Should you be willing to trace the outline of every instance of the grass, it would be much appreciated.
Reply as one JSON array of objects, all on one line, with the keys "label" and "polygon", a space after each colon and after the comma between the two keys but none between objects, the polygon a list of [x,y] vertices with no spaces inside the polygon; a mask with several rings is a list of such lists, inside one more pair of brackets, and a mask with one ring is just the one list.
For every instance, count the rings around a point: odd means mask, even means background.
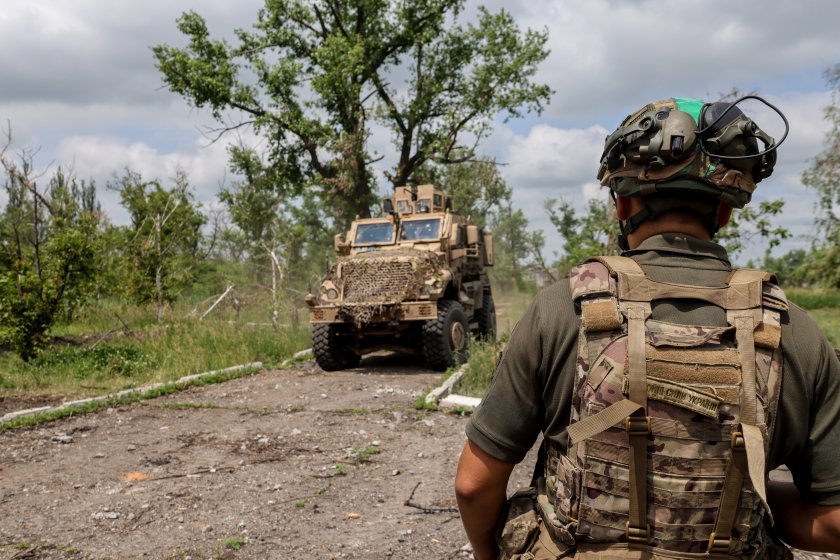
[{"label": "grass", "polygon": [[840,308],[832,308],[830,309],[817,309],[809,311],[831,344],[835,348],[840,348]]},{"label": "grass", "polygon": [[482,397],[488,388],[500,352],[506,343],[509,336],[506,332],[498,341],[477,340],[471,341],[470,352],[470,358],[466,370],[453,388],[454,393],[467,396]]},{"label": "grass", "polygon": [[836,290],[790,288],[784,291],[789,300],[795,303],[801,307],[808,310],[825,309],[835,309],[840,310],[840,291]]},{"label": "grass", "polygon": [[380,453],[381,451],[379,447],[375,446],[354,446],[350,451],[350,455],[354,457],[357,465],[365,464],[371,461],[371,457]]},{"label": "grass", "polygon": [[209,317],[202,321],[188,317],[187,304],[173,311],[170,315],[178,318],[161,325],[154,322],[154,309],[146,308],[144,314],[132,307],[115,312],[107,303],[98,312],[88,309],[71,324],[55,328],[54,335],[74,340],[77,344],[57,343],[26,364],[11,352],[0,352],[0,397],[22,394],[70,398],[95,396],[158,382],[166,383],[187,375],[260,360],[268,367],[275,366],[310,344],[308,324],[274,330],[270,324],[255,325]]},{"label": "grass", "polygon": [[429,393],[430,389],[425,391],[418,395],[415,399],[414,408],[420,411],[424,410],[433,411],[437,411],[439,408],[437,404],[429,402],[427,402],[426,397]]},{"label": "grass", "polygon": [[[510,332],[524,313],[533,298],[534,293],[514,291],[494,294],[497,308],[497,327],[498,335],[496,341],[482,340],[471,340],[467,369],[455,385],[452,393],[481,398],[488,388],[499,354],[507,342]],[[415,408],[419,410],[427,409],[436,410],[437,406],[425,403],[425,395],[420,395],[415,402]]]},{"label": "grass", "polygon": [[242,536],[238,535],[229,538],[225,540],[225,546],[227,549],[239,551],[246,543],[246,539]]},{"label": "grass", "polygon": [[497,331],[500,335],[511,331],[516,323],[521,317],[533,299],[535,294],[530,292],[516,291],[507,291],[503,292],[497,291],[494,294],[494,301],[496,305],[497,319]]},{"label": "grass", "polygon": [[74,406],[16,418],[0,424],[0,433],[12,429],[35,425],[77,415],[95,412],[110,407],[132,403],[142,400],[151,399],[174,393],[190,386],[201,386],[218,383],[256,373],[257,369],[248,368],[240,370],[209,375],[184,383],[170,382],[155,388],[116,397],[110,397],[84,403]]}]

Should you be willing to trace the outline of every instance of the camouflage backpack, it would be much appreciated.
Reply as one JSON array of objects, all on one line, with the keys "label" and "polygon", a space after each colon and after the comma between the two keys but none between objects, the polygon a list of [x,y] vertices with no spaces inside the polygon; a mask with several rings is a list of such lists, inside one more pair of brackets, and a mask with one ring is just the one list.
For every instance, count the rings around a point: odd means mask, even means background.
[{"label": "camouflage backpack", "polygon": [[[790,558],[787,548],[775,543],[764,522],[769,514],[765,492],[765,458],[772,435],[781,385],[780,312],[788,308],[784,294],[764,271],[733,270],[725,287],[699,287],[650,281],[636,262],[626,257],[600,257],[573,269],[571,276],[572,295],[581,318],[576,382],[566,452],[547,441],[543,518],[554,539],[570,548],[566,556],[578,558]],[[670,298],[707,301],[725,310],[729,327],[686,326],[651,320],[651,301]]]}]

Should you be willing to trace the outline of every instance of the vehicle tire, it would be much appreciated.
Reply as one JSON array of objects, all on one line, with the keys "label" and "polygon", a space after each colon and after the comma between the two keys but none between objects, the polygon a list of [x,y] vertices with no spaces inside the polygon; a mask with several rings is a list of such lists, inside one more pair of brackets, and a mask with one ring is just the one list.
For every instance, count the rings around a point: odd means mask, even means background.
[{"label": "vehicle tire", "polygon": [[481,308],[476,311],[475,317],[478,324],[478,334],[480,338],[492,341],[496,341],[496,316],[494,300],[491,294],[485,294],[483,298],[483,304]]},{"label": "vehicle tire", "polygon": [[315,324],[312,328],[312,347],[316,362],[324,371],[333,371],[357,367],[361,358],[342,343],[337,326],[332,324]]},{"label": "vehicle tire", "polygon": [[441,371],[466,361],[468,353],[469,333],[469,326],[467,318],[462,306],[458,302],[451,300],[438,300],[438,318],[424,322],[422,341],[423,353],[428,364],[434,370]]}]

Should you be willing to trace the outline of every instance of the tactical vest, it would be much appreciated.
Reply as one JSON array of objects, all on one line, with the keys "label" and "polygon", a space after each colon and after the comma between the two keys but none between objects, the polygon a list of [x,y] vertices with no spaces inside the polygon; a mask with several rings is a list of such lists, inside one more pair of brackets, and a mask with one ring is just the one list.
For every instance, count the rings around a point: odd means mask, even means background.
[{"label": "tactical vest", "polygon": [[[754,270],[733,270],[725,287],[702,287],[650,281],[636,262],[627,257],[600,257],[573,269],[570,279],[572,294],[581,319],[576,380],[566,451],[546,440],[546,523],[555,540],[565,544],[574,558],[790,558],[790,552],[771,537],[764,518],[770,514],[765,491],[765,457],[771,442],[781,385],[780,312],[788,309],[784,294],[767,273]],[[725,309],[729,327],[679,325],[651,319],[651,302],[662,299],[701,300]]]}]

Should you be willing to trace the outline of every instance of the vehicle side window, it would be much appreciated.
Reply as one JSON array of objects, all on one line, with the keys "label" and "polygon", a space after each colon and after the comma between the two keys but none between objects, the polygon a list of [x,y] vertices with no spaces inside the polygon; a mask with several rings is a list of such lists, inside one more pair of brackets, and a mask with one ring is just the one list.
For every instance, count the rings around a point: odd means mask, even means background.
[{"label": "vehicle side window", "polygon": [[457,231],[455,242],[455,246],[460,247],[464,245],[465,238],[465,234],[463,226],[458,226]]},{"label": "vehicle side window", "polygon": [[419,240],[431,240],[438,239],[440,235],[440,219],[425,219],[423,220],[406,220],[402,222],[400,235],[400,239],[408,241]]},{"label": "vehicle side window", "polygon": [[386,243],[391,242],[393,235],[393,224],[389,223],[375,223],[373,224],[362,224],[357,227],[356,234],[354,240],[354,245],[361,245],[375,243]]}]

